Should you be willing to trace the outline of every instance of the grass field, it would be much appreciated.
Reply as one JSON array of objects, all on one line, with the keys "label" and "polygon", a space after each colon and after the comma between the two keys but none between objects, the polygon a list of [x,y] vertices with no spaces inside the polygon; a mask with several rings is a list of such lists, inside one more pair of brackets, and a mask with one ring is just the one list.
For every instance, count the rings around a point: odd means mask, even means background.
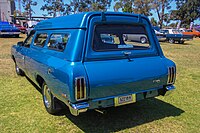
[{"label": "grass field", "polygon": [[183,45],[175,44],[161,43],[165,56],[175,61],[177,68],[177,73],[176,90],[171,95],[164,97],[159,97],[152,99],[150,99],[133,104],[116,108],[109,108],[106,114],[101,114],[95,111],[91,111],[82,114],[77,117],[71,116],[68,110],[59,116],[53,116],[48,114],[43,106],[42,97],[39,91],[24,77],[19,77],[15,74],[14,65],[10,57],[10,49],[13,44],[24,39],[23,37],[19,38],[0,38],[0,114],[0,133],[11,132],[62,132],[66,133],[77,132],[123,132],[134,132],[141,133],[139,132],[177,133],[196,133],[200,132],[200,56],[200,38],[196,38],[192,41],[187,42]]}]

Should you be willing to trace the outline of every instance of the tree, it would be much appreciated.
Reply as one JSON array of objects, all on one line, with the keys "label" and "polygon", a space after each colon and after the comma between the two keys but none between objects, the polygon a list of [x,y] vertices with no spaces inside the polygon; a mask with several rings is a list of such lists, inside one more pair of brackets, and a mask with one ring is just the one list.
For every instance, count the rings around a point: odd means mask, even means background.
[{"label": "tree", "polygon": [[118,9],[122,9],[123,13],[124,12],[132,13],[133,11],[133,1],[135,0],[118,0],[120,1],[115,0],[116,4],[115,2],[114,8],[114,12],[115,10],[116,12],[120,10]]},{"label": "tree", "polygon": [[166,22],[166,26],[170,23],[171,19],[171,14],[169,13],[165,14],[164,15],[163,21]]},{"label": "tree", "polygon": [[169,27],[176,28],[178,23],[172,23],[168,25]]},{"label": "tree", "polygon": [[114,0],[118,2],[115,3],[114,10],[117,11],[120,9],[122,9],[123,12],[133,13],[133,12],[138,14],[142,14],[146,16],[150,16],[153,14],[150,12],[152,8],[152,4],[153,0],[118,0],[120,1]]},{"label": "tree", "polygon": [[110,7],[111,3],[111,0],[91,0],[93,1],[89,0],[72,0],[70,4],[73,13],[85,12],[90,11],[107,11],[107,8]]},{"label": "tree", "polygon": [[133,13],[133,10],[134,0],[118,0],[120,1],[114,0],[116,2],[114,6],[114,11],[119,11],[119,9],[122,9],[123,12]]},{"label": "tree", "polygon": [[159,23],[161,30],[162,28],[164,19],[166,12],[166,10],[169,10],[171,8],[170,3],[173,1],[171,0],[154,0],[153,3],[153,7],[156,12],[158,16],[159,22],[157,23]]},{"label": "tree", "polygon": [[28,14],[30,20],[32,16],[32,13],[34,13],[33,9],[32,11],[32,6],[36,6],[37,4],[38,3],[34,0],[22,0],[22,5],[26,13]]},{"label": "tree", "polygon": [[48,14],[52,16],[53,14],[53,17],[60,16],[65,10],[65,5],[63,1],[64,0],[42,0],[46,3],[41,7],[41,10],[45,11],[45,9],[48,13]]},{"label": "tree", "polygon": [[199,0],[176,0],[177,8],[177,10],[173,10],[172,13],[173,16],[175,20],[181,20],[182,24],[184,24],[188,25],[195,20],[200,18],[200,4]]},{"label": "tree", "polygon": [[157,26],[157,21],[152,17],[150,21],[152,22],[150,23],[154,26]]},{"label": "tree", "polygon": [[134,10],[133,8],[134,13],[146,15],[144,16],[152,16],[152,13],[150,12],[152,8],[152,4],[153,0],[135,0],[134,3]]}]

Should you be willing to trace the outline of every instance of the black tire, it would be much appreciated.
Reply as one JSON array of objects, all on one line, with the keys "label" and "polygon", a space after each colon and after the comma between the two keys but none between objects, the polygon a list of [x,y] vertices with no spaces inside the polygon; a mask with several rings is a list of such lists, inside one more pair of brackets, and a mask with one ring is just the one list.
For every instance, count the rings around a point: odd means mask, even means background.
[{"label": "black tire", "polygon": [[26,75],[25,74],[23,71],[23,70],[20,69],[16,63],[15,64],[15,70],[17,74],[17,75],[22,76]]},{"label": "black tire", "polygon": [[19,34],[14,36],[17,38],[19,38]]},{"label": "black tire", "polygon": [[169,41],[169,43],[173,44],[175,42],[174,39],[170,38]]},{"label": "black tire", "polygon": [[185,42],[180,40],[179,43],[179,44],[183,44]]},{"label": "black tire", "polygon": [[55,102],[57,101],[55,101],[56,99],[52,94],[50,89],[48,87],[46,83],[44,82],[42,86],[42,90],[43,102],[47,112],[50,114],[55,115],[57,115],[62,108],[56,108],[56,104],[59,104]]},{"label": "black tire", "polygon": [[143,44],[147,42],[147,38],[145,37],[141,37],[140,40],[141,43]]}]

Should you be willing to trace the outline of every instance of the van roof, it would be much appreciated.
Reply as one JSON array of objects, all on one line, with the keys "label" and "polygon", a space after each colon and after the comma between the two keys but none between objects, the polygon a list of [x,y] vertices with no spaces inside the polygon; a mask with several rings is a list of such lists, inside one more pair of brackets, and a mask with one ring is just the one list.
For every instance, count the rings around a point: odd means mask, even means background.
[{"label": "van roof", "polygon": [[42,21],[36,25],[35,30],[48,29],[74,29],[87,28],[87,21],[93,16],[102,16],[102,22],[105,17],[105,15],[108,16],[106,15],[125,16],[129,16],[141,18],[141,15],[128,13],[116,12],[85,12],[83,13],[70,15],[59,17],[54,18]]}]

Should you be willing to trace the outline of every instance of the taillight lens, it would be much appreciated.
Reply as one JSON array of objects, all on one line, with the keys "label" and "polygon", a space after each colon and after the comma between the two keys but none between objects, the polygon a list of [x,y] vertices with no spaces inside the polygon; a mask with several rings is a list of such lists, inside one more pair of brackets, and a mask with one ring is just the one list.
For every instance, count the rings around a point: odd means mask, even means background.
[{"label": "taillight lens", "polygon": [[78,77],[76,78],[75,79],[75,97],[77,101],[83,100],[86,99],[86,85],[85,78],[83,77]]},{"label": "taillight lens", "polygon": [[175,67],[169,67],[168,70],[168,82],[166,83],[170,84],[174,84],[175,83],[176,75],[176,71]]}]

